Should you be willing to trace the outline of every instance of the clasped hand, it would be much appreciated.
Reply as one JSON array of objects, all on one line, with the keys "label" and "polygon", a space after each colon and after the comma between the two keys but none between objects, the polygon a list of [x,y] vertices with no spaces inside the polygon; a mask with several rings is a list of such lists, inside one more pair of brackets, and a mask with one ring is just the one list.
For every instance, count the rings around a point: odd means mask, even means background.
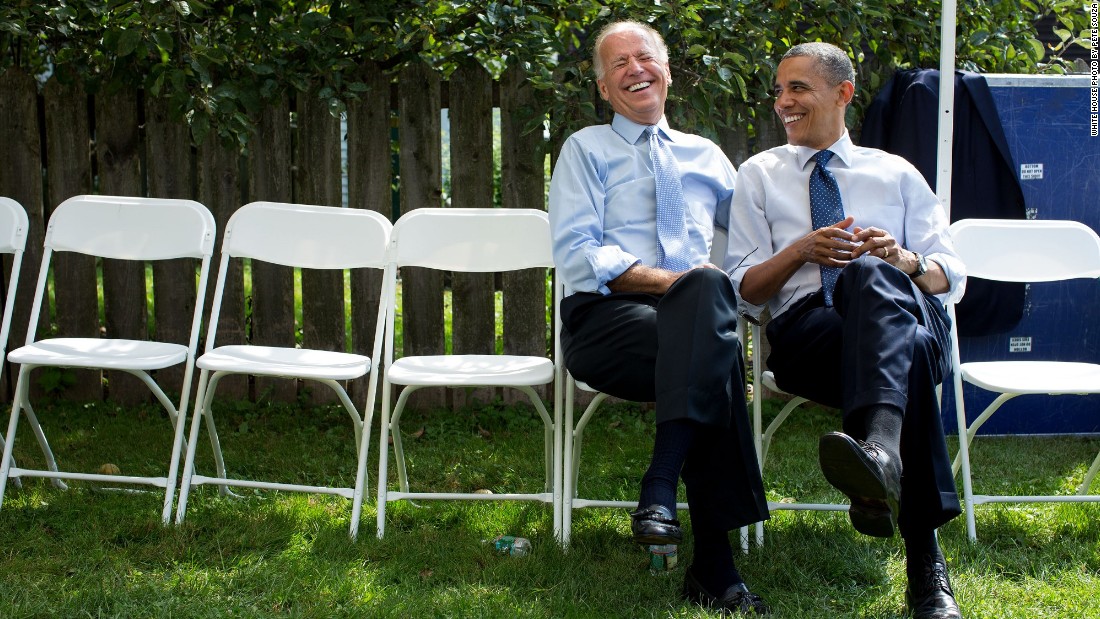
[{"label": "clasped hand", "polygon": [[842,267],[852,260],[864,254],[870,254],[880,258],[896,266],[901,256],[901,247],[895,238],[885,231],[874,227],[864,229],[857,226],[848,231],[854,222],[854,218],[850,216],[832,226],[819,228],[803,238],[800,244],[799,253],[803,261],[831,267]]}]

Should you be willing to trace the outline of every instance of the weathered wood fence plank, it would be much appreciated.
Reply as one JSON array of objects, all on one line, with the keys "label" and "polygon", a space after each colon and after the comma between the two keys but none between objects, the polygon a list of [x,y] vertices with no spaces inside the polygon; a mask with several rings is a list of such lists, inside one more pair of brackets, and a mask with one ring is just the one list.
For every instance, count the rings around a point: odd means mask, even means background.
[{"label": "weathered wood fence plank", "polygon": [[[451,189],[451,206],[461,208],[493,208],[493,137],[492,114],[493,109],[491,76],[477,61],[470,59],[451,75],[449,94]],[[452,352],[463,354],[493,354],[495,349],[494,273],[454,273],[452,277]],[[497,389],[480,389],[475,392],[459,389],[452,391],[452,406],[466,405],[467,400],[491,401]]]},{"label": "weathered wood fence plank", "polygon": [[[407,213],[418,208],[440,208],[442,194],[441,171],[440,76],[424,64],[413,64],[402,70],[399,77],[399,121],[401,213]],[[439,271],[416,268],[403,268],[401,274],[404,355],[431,355],[444,353],[443,292],[443,275]],[[423,390],[415,395],[410,405],[428,407],[442,405],[444,395],[437,390]]]},{"label": "weathered wood fence plank", "polygon": [[[142,192],[140,123],[137,92],[99,92],[95,98],[95,137],[100,193],[112,195],[141,196]],[[107,259],[102,261],[102,269],[106,335],[110,338],[147,339],[147,314],[145,264],[134,261]],[[108,395],[111,401],[130,405],[151,401],[151,396],[147,388],[136,378],[123,372],[108,372]]]},{"label": "weathered wood fence plank", "polygon": [[[51,210],[70,196],[93,193],[91,134],[88,97],[79,82],[65,87],[58,79],[46,83],[43,94],[45,117],[47,186],[46,203]],[[53,257],[54,296],[57,335],[63,337],[99,337],[99,320],[95,257],[69,252],[60,252]],[[102,374],[96,370],[70,371],[73,383],[57,393],[58,397],[74,401],[103,400]],[[24,267],[36,266],[24,262]]]},{"label": "weathered wood fence plank", "polygon": [[[501,167],[502,199],[504,208],[543,208],[545,150],[541,122],[531,130],[527,129],[535,115],[534,89],[528,84],[522,67],[514,65],[506,69],[501,79],[502,163]],[[503,277],[504,330],[504,352],[508,354],[541,356],[547,354],[546,285],[546,269],[528,269],[505,273]],[[550,394],[543,388],[541,395],[545,398]],[[527,400],[522,395],[519,400]]]},{"label": "weathered wood fence plank", "polygon": [[[324,101],[312,94],[298,96],[298,128],[299,142],[295,177],[299,201],[308,204],[341,206],[340,121],[331,115]],[[346,350],[342,272],[302,269],[303,347],[335,351]],[[337,397],[326,386],[306,385],[312,390],[314,402],[335,402]]]},{"label": "weathered wood fence plank", "polygon": [[[291,136],[289,99],[284,95],[277,103],[266,106],[262,113],[257,131],[252,136],[249,146],[249,201],[292,202],[291,163]],[[251,262],[252,307],[251,342],[257,345],[291,347],[295,346],[294,295],[293,268],[255,260]],[[256,400],[285,402],[294,401],[298,389],[295,381],[262,377],[254,377],[254,396]]]},{"label": "weathered wood fence plank", "polygon": [[[151,197],[181,199],[192,199],[195,191],[194,175],[192,169],[191,143],[187,124],[180,118],[173,117],[165,100],[161,98],[146,99],[145,120],[145,137],[148,192]],[[187,258],[153,262],[154,318],[154,338],[160,341],[188,344],[197,292],[194,282],[198,261]],[[177,394],[183,383],[183,366],[177,366],[156,372],[158,382],[168,395]]]},{"label": "weathered wood fence plank", "polygon": [[[10,68],[0,75],[0,144],[4,145],[5,157],[0,169],[0,193],[19,202],[27,212],[29,219],[29,230],[9,337],[9,350],[21,345],[26,341],[31,304],[42,254],[45,217],[41,182],[42,166],[36,95],[36,85],[34,77],[17,68]],[[3,392],[9,402],[16,372],[5,363],[4,370],[11,378]],[[37,328],[41,330],[48,326],[48,311],[43,309]],[[10,260],[5,257],[5,265],[10,266]]]},{"label": "weathered wood fence plank", "polygon": [[[348,196],[350,208],[364,208],[391,217],[392,205],[391,179],[390,96],[390,81],[376,65],[363,66],[363,82],[368,86],[360,101],[349,104],[347,117],[348,145]],[[352,318],[352,350],[358,354],[371,355],[374,347],[375,323],[380,299],[379,294],[382,282],[382,271],[360,269],[351,273]],[[367,378],[354,381],[350,388],[350,395],[357,404],[364,401],[367,395]],[[382,359],[372,357],[372,363],[377,366],[382,363]]]},{"label": "weathered wood fence plank", "polygon": [[[223,234],[229,219],[241,204],[242,195],[239,170],[240,156],[237,147],[222,145],[215,135],[210,135],[198,148],[197,178],[199,201],[211,211],[217,224],[215,252],[206,294],[204,316],[209,317],[216,277],[216,265],[220,255]],[[228,269],[215,341],[216,345],[244,344],[243,268],[239,261],[234,261]],[[247,376],[229,376],[219,382],[217,392],[220,399],[243,399],[247,397]]]}]

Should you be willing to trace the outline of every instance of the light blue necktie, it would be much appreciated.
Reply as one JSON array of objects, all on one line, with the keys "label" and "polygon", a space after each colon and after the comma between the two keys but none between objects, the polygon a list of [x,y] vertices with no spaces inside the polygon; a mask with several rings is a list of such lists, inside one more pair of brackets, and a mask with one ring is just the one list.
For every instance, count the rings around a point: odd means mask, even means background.
[{"label": "light blue necktie", "polygon": [[[812,225],[814,230],[824,227],[831,226],[844,219],[844,212],[838,185],[834,175],[825,168],[835,153],[823,149],[810,158],[816,161],[816,165],[809,178],[809,188]],[[841,269],[837,267],[829,267],[821,265],[820,269],[825,305],[829,307],[833,306],[833,293]]]},{"label": "light blue necktie", "polygon": [[649,127],[649,142],[655,182],[657,207],[656,216],[658,243],[658,267],[677,272],[689,270],[693,266],[689,250],[685,219],[685,204],[679,169],[670,149],[661,138],[657,126]]}]

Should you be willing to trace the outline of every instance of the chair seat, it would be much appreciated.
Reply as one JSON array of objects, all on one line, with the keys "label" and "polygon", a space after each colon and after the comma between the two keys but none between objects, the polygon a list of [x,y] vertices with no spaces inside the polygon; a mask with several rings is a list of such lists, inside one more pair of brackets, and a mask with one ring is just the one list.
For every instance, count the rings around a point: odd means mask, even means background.
[{"label": "chair seat", "polygon": [[389,382],[404,385],[441,386],[529,386],[545,384],[552,382],[554,371],[553,361],[543,357],[496,355],[440,355],[407,357],[395,361],[388,370]]},{"label": "chair seat", "polygon": [[100,368],[126,370],[150,370],[166,368],[183,362],[187,359],[188,347],[179,344],[121,339],[79,338],[54,338],[35,342],[12,351],[7,356],[11,362],[29,365],[44,365],[64,367]]},{"label": "chair seat", "polygon": [[992,391],[1022,394],[1079,394],[1100,392],[1100,365],[1079,362],[1031,361],[1002,361],[998,362],[975,362],[961,364],[962,377],[968,382]]},{"label": "chair seat", "polygon": [[196,363],[198,367],[205,370],[269,376],[296,377],[312,379],[350,380],[366,375],[371,368],[371,359],[365,356],[340,352],[248,345],[228,345],[219,347],[200,356]]}]

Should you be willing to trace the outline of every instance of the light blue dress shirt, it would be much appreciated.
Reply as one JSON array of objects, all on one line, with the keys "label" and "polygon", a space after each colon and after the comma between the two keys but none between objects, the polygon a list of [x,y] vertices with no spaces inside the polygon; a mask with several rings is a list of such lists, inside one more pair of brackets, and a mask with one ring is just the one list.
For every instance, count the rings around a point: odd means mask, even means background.
[{"label": "light blue dress shirt", "polygon": [[[563,278],[567,295],[576,292],[611,293],[606,285],[636,263],[654,267],[658,257],[655,184],[645,125],[636,124],[616,114],[611,124],[586,127],[571,135],[563,145],[552,176],[549,197],[549,215],[552,228],[554,257],[558,275]],[[697,266],[708,262],[715,225],[725,229],[736,178],[735,169],[723,152],[708,139],[670,129],[663,117],[657,125],[676,159],[682,178],[688,239],[693,265]]]},{"label": "light blue dress shirt", "polygon": [[[947,216],[939,201],[919,172],[905,159],[880,150],[853,145],[847,132],[829,148],[835,154],[828,166],[838,183],[846,216],[854,216],[854,225],[864,229],[872,227],[886,230],[905,248],[922,254],[942,266],[950,285],[949,292],[937,296],[943,301],[958,301],[965,290],[965,267],[954,250],[949,234]],[[810,147],[783,145],[753,156],[741,166],[729,221],[729,249],[725,266],[739,294],[744,273],[751,267],[767,260],[812,231],[808,184],[815,163],[809,159],[818,151]],[[797,300],[821,288],[820,268],[816,263],[803,264],[767,304],[772,317],[777,316]],[[742,301],[742,312],[758,320],[765,308]]]}]

